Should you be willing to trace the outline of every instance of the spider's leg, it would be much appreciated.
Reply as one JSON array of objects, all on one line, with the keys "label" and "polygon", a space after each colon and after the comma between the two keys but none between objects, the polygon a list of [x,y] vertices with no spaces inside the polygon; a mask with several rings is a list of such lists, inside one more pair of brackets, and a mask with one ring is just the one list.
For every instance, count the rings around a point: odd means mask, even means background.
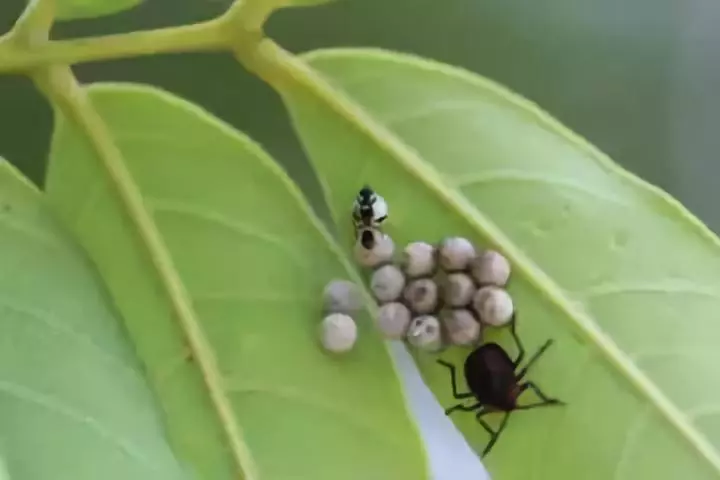
[{"label": "spider's leg", "polygon": [[451,380],[452,390],[454,398],[461,400],[464,399],[474,397],[474,394],[469,392],[465,393],[458,393],[457,389],[456,378],[456,371],[455,367],[451,364],[442,360],[437,360],[437,363],[444,366],[450,370],[451,376]]}]

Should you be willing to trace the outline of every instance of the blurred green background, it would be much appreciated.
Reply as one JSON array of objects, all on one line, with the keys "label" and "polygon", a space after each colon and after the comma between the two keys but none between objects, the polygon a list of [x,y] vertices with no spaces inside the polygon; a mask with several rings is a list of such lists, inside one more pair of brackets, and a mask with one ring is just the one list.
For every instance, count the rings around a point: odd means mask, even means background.
[{"label": "blurred green background", "polygon": [[[465,67],[502,83],[534,101],[635,173],[671,192],[713,228],[720,232],[720,215],[714,205],[720,198],[714,189],[720,175],[720,165],[715,159],[720,146],[720,99],[715,91],[720,82],[720,4],[711,0],[343,0],[312,8],[284,10],[272,16],[267,33],[288,49],[297,52],[327,46],[373,46],[409,52]],[[192,100],[251,135],[273,154],[316,200],[315,182],[278,98],[267,86],[248,74],[227,55],[185,54],[81,65],[74,70],[83,81],[127,81],[152,83]],[[0,154],[14,163],[34,180],[41,184],[51,125],[50,111],[25,78],[0,76]],[[230,0],[147,0],[141,7],[109,17],[58,24],[52,37],[66,38],[166,26],[211,18],[225,9]],[[0,0],[0,30],[8,30],[23,8],[26,0]]]}]

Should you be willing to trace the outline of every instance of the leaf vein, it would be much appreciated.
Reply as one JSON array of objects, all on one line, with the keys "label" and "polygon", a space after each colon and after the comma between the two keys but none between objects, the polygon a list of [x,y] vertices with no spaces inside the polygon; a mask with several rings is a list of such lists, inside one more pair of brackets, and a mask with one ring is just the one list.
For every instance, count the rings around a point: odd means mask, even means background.
[{"label": "leaf vein", "polygon": [[396,448],[403,446],[396,442],[393,438],[387,435],[384,426],[375,424],[370,418],[364,417],[360,413],[360,409],[354,410],[349,410],[340,407],[334,402],[317,397],[309,395],[296,389],[285,386],[281,389],[276,386],[251,385],[244,383],[242,384],[236,384],[230,387],[229,391],[234,394],[262,394],[279,397],[286,400],[292,400],[309,405],[335,415],[341,418],[347,423],[352,425],[359,429],[370,432],[375,436]]},{"label": "leaf vein", "polygon": [[550,177],[540,174],[507,170],[473,175],[474,174],[457,175],[448,179],[450,183],[461,190],[468,190],[488,184],[493,184],[502,182],[507,183],[516,183],[520,184],[524,183],[534,185],[541,185],[550,189],[562,189],[571,190],[589,196],[606,203],[612,203],[625,208],[632,208],[632,205],[619,198],[600,191],[593,190],[585,186],[578,183],[572,179],[567,179]]},{"label": "leaf vein", "polygon": [[613,480],[619,480],[625,476],[624,472],[626,465],[630,459],[629,453],[633,447],[639,440],[640,433],[651,416],[651,412],[650,408],[645,408],[642,412],[635,417],[625,436],[621,450],[620,456],[614,470],[612,477]]},{"label": "leaf vein", "polygon": [[223,215],[187,205],[180,202],[164,200],[152,200],[153,210],[157,213],[168,213],[187,216],[193,218],[199,219],[222,227],[241,237],[248,237],[255,238],[272,245],[278,250],[282,252],[297,266],[306,271],[312,271],[313,267],[309,262],[306,255],[295,249],[288,247],[288,242],[286,238],[270,233],[264,231],[252,225],[232,220]]},{"label": "leaf vein", "polygon": [[56,238],[46,234],[38,229],[24,223],[12,220],[9,218],[3,218],[0,225],[6,227],[7,230],[19,233],[46,247],[50,247],[54,250],[67,250],[67,247]]},{"label": "leaf vein", "polygon": [[632,358],[637,362],[647,362],[654,359],[660,359],[664,357],[683,357],[688,358],[697,357],[706,358],[709,360],[716,361],[718,357],[718,352],[715,345],[705,348],[699,348],[696,344],[683,347],[675,347],[671,349],[648,349],[636,351],[632,354]]},{"label": "leaf vein", "polygon": [[98,357],[107,360],[119,367],[131,377],[141,383],[145,383],[137,371],[118,357],[109,354],[89,335],[76,330],[66,324],[59,321],[49,312],[33,308],[18,305],[6,299],[0,298],[0,308],[5,308],[21,314],[30,316],[44,325],[57,334],[65,335],[78,342],[91,348]]},{"label": "leaf vein", "polygon": [[45,409],[70,420],[77,424],[82,425],[92,430],[103,439],[108,441],[118,447],[129,456],[150,467],[154,470],[158,469],[157,465],[126,441],[119,435],[107,429],[97,420],[76,410],[73,408],[64,404],[56,398],[33,390],[23,386],[9,382],[0,380],[0,391],[11,397],[24,401]]},{"label": "leaf vein", "polygon": [[449,99],[443,101],[419,105],[414,108],[403,111],[401,115],[394,116],[389,114],[379,115],[383,123],[388,127],[401,128],[401,125],[426,118],[434,114],[445,113],[453,113],[468,112],[476,109],[477,105],[460,100]]},{"label": "leaf vein", "polygon": [[716,404],[707,404],[703,405],[700,405],[688,410],[687,415],[690,420],[696,423],[699,418],[705,417],[716,416],[720,415],[720,405]]},{"label": "leaf vein", "polygon": [[219,291],[217,292],[200,292],[192,296],[193,303],[216,302],[232,302],[236,301],[240,302],[251,301],[269,302],[292,303],[318,303],[318,298],[314,296],[288,295],[280,293],[270,293],[259,295],[254,293],[252,294],[242,291]]},{"label": "leaf vein", "polygon": [[608,283],[598,284],[577,292],[574,294],[585,299],[596,299],[604,297],[625,294],[667,294],[671,295],[680,294],[703,296],[718,300],[720,300],[720,295],[716,290],[691,283],[684,283],[672,281],[666,283],[660,282],[645,283],[641,282],[635,283]]}]

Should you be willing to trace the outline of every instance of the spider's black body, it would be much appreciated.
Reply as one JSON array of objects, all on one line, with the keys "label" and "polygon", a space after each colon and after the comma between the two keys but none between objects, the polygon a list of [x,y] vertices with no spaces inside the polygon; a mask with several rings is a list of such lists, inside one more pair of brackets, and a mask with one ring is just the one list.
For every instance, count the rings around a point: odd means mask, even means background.
[{"label": "spider's black body", "polygon": [[[464,375],[470,392],[458,394],[457,387],[455,366],[441,360],[437,362],[450,370],[453,397],[460,400],[473,398],[477,401],[469,406],[458,404],[446,410],[447,415],[458,410],[469,412],[476,412],[476,419],[492,437],[482,455],[488,455],[506,425],[510,413],[515,410],[524,410],[544,406],[565,404],[560,400],[549,398],[532,382],[523,380],[529,368],[552,344],[552,340],[548,340],[530,359],[524,367],[516,371],[524,357],[524,350],[515,329],[516,321],[514,317],[511,324],[511,332],[518,348],[518,356],[514,361],[498,343],[490,343],[480,346],[467,357],[464,364]],[[497,430],[493,430],[482,418],[486,414],[499,411],[505,414]],[[518,397],[527,389],[533,390],[541,401],[525,405],[517,405]]]},{"label": "spider's black body", "polygon": [[359,192],[356,199],[357,207],[356,220],[369,227],[373,222],[374,214],[373,205],[376,200],[376,195],[370,187],[364,186]]},{"label": "spider's black body", "polygon": [[368,227],[377,225],[383,222],[387,216],[387,207],[383,198],[378,196],[368,185],[361,188],[356,197],[353,212],[354,221],[360,226],[364,226]]}]

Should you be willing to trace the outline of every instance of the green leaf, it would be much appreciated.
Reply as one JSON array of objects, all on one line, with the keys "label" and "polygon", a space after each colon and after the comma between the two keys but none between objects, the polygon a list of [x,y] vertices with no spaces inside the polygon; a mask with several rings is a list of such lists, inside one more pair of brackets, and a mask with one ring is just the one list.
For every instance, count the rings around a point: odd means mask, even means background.
[{"label": "green leaf", "polygon": [[297,6],[313,6],[331,2],[338,1],[339,0],[292,0],[292,5]]},{"label": "green leaf", "polygon": [[[350,49],[313,52],[304,57],[313,69],[274,52],[288,75],[278,85],[291,112],[294,124],[320,177],[337,224],[342,228],[346,245],[351,242],[347,206],[362,183],[368,182],[388,200],[390,211],[387,230],[399,245],[415,240],[436,241],[446,235],[463,235],[484,246],[497,248],[510,258],[515,272],[509,288],[519,312],[519,333],[529,354],[550,337],[556,342],[528,376],[548,394],[566,401],[569,405],[515,413],[485,465],[496,478],[670,479],[719,477],[720,389],[712,380],[720,356],[716,343],[720,333],[720,251],[718,239],[668,195],[634,177],[527,101],[469,72],[404,55],[378,51]],[[445,408],[458,403],[452,398],[448,371],[435,363],[436,356],[415,354],[425,380]],[[472,414],[459,412],[451,416],[472,446],[480,453],[489,439]],[[469,351],[456,348],[439,356],[460,366]],[[508,332],[488,332],[489,339],[498,339],[511,349]]]},{"label": "green leaf", "polygon": [[59,20],[84,19],[114,14],[137,6],[141,4],[144,0],[57,0],[57,5],[56,18]]},{"label": "green leaf", "polygon": [[272,1],[282,5],[282,7],[301,7],[314,6],[328,3],[332,3],[341,0],[256,0],[262,2]]},{"label": "green leaf", "polygon": [[50,214],[40,194],[4,160],[0,160],[0,329],[0,478],[20,480],[174,479],[185,478],[166,440],[160,414],[136,356],[96,273],[83,253]]},{"label": "green leaf", "polygon": [[310,478],[335,480],[341,478],[426,479],[426,461],[414,423],[410,419],[390,355],[365,314],[356,317],[360,337],[352,353],[336,357],[324,353],[317,341],[322,289],[331,278],[355,278],[353,270],[289,178],[263,150],[241,134],[191,104],[151,87],[103,84],[69,95],[82,100],[67,110],[73,121],[60,117],[54,134],[48,180],[48,196],[97,264],[125,320],[164,407],[174,444],[181,457],[195,465],[200,478],[217,480],[225,478],[268,479]]}]

